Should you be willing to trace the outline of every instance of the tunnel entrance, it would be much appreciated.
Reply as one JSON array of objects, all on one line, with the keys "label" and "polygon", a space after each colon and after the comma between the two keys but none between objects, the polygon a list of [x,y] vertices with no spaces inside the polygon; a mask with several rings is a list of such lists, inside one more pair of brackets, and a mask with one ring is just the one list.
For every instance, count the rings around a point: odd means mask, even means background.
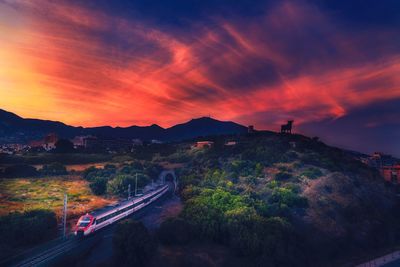
[{"label": "tunnel entrance", "polygon": [[175,183],[175,179],[173,175],[170,173],[169,173],[165,175],[165,182],[170,182]]}]

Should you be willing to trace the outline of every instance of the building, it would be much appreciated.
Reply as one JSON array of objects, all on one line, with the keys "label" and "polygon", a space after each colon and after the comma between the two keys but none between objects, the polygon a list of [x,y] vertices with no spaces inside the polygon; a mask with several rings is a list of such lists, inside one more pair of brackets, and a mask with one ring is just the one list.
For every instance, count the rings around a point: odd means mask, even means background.
[{"label": "building", "polygon": [[369,165],[376,168],[380,169],[386,166],[392,166],[397,164],[398,163],[398,159],[395,158],[390,155],[387,155],[380,152],[375,152],[369,159]]},{"label": "building", "polygon": [[72,142],[75,149],[79,148],[83,148],[84,146],[84,136],[76,136],[70,141]]},{"label": "building", "polygon": [[255,129],[253,125],[249,125],[248,128],[248,133],[250,133],[250,134],[255,132]]},{"label": "building", "polygon": [[88,136],[84,138],[83,139],[83,147],[86,149],[97,149],[100,145],[100,143],[97,137],[92,136]]},{"label": "building", "polygon": [[227,141],[225,144],[225,146],[233,146],[237,145],[237,141]]},{"label": "building", "polygon": [[202,149],[207,148],[211,148],[214,144],[214,142],[210,141],[199,141],[192,147]]},{"label": "building", "polygon": [[135,146],[142,146],[143,145],[143,141],[140,139],[133,139],[132,141],[132,145]]},{"label": "building", "polygon": [[398,165],[389,166],[385,166],[381,168],[381,173],[385,180],[385,181],[393,183],[400,183],[400,164],[396,164]]},{"label": "building", "polygon": [[51,133],[46,136],[45,135],[43,147],[46,151],[49,151],[55,149],[56,147],[55,145],[58,140],[58,138],[57,134],[53,133]]}]

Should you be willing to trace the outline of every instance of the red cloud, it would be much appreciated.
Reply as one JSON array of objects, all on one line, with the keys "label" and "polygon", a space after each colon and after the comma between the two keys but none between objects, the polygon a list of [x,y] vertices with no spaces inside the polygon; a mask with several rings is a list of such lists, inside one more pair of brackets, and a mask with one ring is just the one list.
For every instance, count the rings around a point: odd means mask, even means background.
[{"label": "red cloud", "polygon": [[[21,16],[29,16],[30,22],[17,28],[13,23],[2,21],[10,33],[0,45],[0,75],[9,91],[0,100],[0,106],[25,116],[59,120],[76,125],[95,126],[104,124],[125,126],[133,124],[145,124],[156,123],[166,126],[191,118],[210,114],[216,118],[267,127],[271,127],[290,117],[300,123],[343,116],[354,108],[376,101],[400,98],[399,76],[400,60],[394,53],[376,58],[372,47],[362,52],[359,45],[372,39],[362,33],[353,36],[340,30],[325,16],[311,6],[301,6],[287,2],[277,6],[263,17],[227,20],[215,18],[215,26],[193,25],[197,32],[165,32],[153,26],[72,5],[43,1],[38,9],[38,2],[14,2],[14,6]],[[376,32],[367,34],[374,36],[376,47],[387,47],[385,38],[395,32]],[[371,56],[370,61],[365,61],[366,54]],[[2,3],[0,9],[10,8]]]}]

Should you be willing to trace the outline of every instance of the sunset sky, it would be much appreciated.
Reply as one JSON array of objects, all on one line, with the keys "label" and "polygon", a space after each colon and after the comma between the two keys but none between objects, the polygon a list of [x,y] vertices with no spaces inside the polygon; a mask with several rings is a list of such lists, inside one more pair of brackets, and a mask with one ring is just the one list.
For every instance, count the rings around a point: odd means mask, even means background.
[{"label": "sunset sky", "polygon": [[208,116],[222,120],[230,120],[246,125],[254,124],[256,128],[277,130],[279,125],[289,119],[294,119],[297,132],[319,136],[328,143],[365,152],[379,150],[400,156],[400,1],[351,0],[275,1],[186,0],[120,1],[96,0],[68,1],[28,0],[0,0],[0,107],[24,117],[56,120],[76,126],[121,126],[158,124],[165,127],[197,117]]}]

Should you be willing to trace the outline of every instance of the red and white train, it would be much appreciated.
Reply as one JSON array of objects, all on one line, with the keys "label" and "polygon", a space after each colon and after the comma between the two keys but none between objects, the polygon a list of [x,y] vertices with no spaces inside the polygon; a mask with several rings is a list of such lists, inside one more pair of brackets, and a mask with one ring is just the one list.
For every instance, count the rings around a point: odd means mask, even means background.
[{"label": "red and white train", "polygon": [[96,210],[92,212],[85,215],[81,216],[77,223],[75,231],[75,235],[80,236],[86,236],[98,230],[119,220],[128,216],[138,210],[148,205],[156,200],[166,193],[170,189],[168,184],[160,187],[138,198],[133,199],[124,201],[117,204],[113,206],[109,206],[100,210]]}]

